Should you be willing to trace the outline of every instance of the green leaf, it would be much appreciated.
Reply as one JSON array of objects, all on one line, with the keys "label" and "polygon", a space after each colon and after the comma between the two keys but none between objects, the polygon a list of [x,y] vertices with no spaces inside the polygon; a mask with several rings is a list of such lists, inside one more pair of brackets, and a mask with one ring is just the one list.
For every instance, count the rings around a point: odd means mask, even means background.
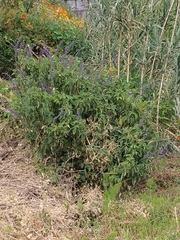
[{"label": "green leaf", "polygon": [[22,13],[25,13],[26,11],[25,6],[24,8],[23,0],[18,0],[18,5]]}]

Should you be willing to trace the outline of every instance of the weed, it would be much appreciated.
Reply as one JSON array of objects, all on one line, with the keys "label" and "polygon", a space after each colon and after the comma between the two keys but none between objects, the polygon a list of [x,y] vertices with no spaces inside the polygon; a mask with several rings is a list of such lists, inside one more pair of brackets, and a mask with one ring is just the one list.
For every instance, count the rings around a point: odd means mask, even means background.
[{"label": "weed", "polygon": [[152,193],[156,191],[157,187],[156,183],[154,179],[149,179],[146,181],[147,191],[152,192]]}]

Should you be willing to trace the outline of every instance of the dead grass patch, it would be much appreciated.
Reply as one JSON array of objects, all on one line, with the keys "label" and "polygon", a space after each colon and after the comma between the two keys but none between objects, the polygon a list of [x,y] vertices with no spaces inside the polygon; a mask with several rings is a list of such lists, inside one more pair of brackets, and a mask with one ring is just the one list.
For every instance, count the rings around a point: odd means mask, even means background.
[{"label": "dead grass patch", "polygon": [[29,148],[26,142],[23,138],[14,137],[14,131],[5,129],[6,124],[0,126],[3,133],[3,140],[1,137],[0,150],[0,233],[0,240],[7,240],[16,239],[23,240],[27,239],[34,240],[51,240],[56,239],[61,240],[72,239],[76,240],[80,239],[84,236],[88,236],[93,239],[92,231],[90,227],[83,229],[80,223],[82,219],[89,220],[91,213],[94,217],[98,216],[101,206],[102,192],[98,189],[88,189],[88,192],[83,190],[77,195],[74,195],[72,190],[73,182],[70,180],[60,176],[56,185],[51,184],[48,176],[42,175],[37,175],[37,171],[32,158],[32,149]]},{"label": "dead grass patch", "polygon": [[[37,169],[33,161],[33,151],[24,139],[22,134],[18,134],[6,124],[4,122],[0,127],[0,193],[0,240],[12,240],[16,239],[21,240],[81,240],[85,237],[90,240],[105,240],[111,237],[111,233],[115,235],[113,239],[119,240],[124,239],[118,236],[125,236],[133,225],[135,220],[139,218],[148,220],[151,206],[138,199],[137,192],[142,192],[146,187],[146,181],[141,183],[133,189],[134,197],[125,193],[117,202],[109,202],[109,210],[108,214],[102,214],[103,199],[101,190],[97,187],[93,189],[89,187],[85,187],[79,190],[76,194],[73,192],[74,184],[72,180],[68,179],[63,176],[59,176],[57,184],[52,184],[50,178],[47,174],[37,174]],[[170,157],[163,166],[149,175],[149,178],[154,179],[157,185],[157,192],[161,195],[165,194],[168,196],[176,198],[179,193],[179,188],[173,185],[180,177],[180,162],[179,157]],[[179,202],[174,209],[178,228],[179,210]]]}]

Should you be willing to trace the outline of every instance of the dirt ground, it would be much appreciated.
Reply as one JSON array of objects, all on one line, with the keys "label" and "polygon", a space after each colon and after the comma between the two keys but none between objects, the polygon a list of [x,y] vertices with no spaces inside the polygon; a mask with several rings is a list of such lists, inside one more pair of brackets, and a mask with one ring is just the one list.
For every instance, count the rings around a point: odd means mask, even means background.
[{"label": "dirt ground", "polygon": [[[73,194],[73,181],[61,178],[53,185],[47,175],[37,174],[37,169],[32,158],[31,151],[24,139],[14,136],[13,133],[9,133],[8,140],[5,132],[2,132],[8,127],[0,123],[1,140],[0,147],[0,240],[12,240],[16,239],[21,240],[47,240],[45,239],[52,240],[81,239],[86,236],[90,239],[93,239],[91,227],[87,224],[90,215],[98,216],[101,212],[102,194],[99,189],[88,189],[77,195]],[[82,227],[82,225],[85,220],[87,227]]]}]

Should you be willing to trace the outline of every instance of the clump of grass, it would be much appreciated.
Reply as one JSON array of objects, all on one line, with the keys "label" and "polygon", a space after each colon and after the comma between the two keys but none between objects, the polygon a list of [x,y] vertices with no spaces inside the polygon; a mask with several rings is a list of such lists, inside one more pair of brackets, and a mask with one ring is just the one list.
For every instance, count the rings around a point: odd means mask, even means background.
[{"label": "clump of grass", "polygon": [[[122,239],[135,239],[133,240],[144,239],[151,240],[156,239],[160,240],[167,239],[178,239],[180,235],[179,222],[179,213],[180,209],[179,198],[179,185],[176,189],[176,194],[170,195],[166,194],[169,190],[162,191],[160,187],[155,183],[155,179],[147,179],[147,185],[141,193],[134,192],[133,190],[128,194],[126,193],[118,199],[114,199],[113,194],[111,200],[109,197],[108,204],[108,211],[104,211],[99,226],[97,233],[97,239],[115,239],[119,237]],[[107,197],[107,193],[104,197],[106,199]]]}]

